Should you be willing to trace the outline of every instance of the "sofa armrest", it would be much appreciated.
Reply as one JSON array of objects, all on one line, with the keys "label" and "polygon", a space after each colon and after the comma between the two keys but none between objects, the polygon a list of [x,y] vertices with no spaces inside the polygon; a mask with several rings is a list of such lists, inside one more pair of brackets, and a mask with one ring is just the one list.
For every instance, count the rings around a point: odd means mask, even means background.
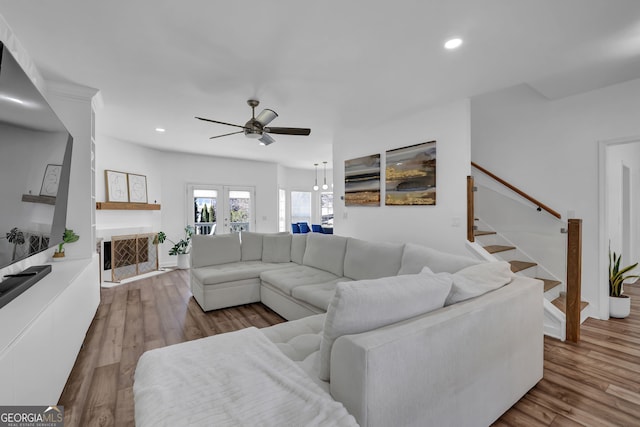
[{"label": "sofa armrest", "polygon": [[454,426],[489,425],[517,401],[543,377],[543,294],[542,281],[518,276],[511,284],[477,298],[450,306],[407,321],[365,333],[341,337],[335,341],[331,357],[330,391],[333,397],[344,404],[361,426],[415,425]]}]

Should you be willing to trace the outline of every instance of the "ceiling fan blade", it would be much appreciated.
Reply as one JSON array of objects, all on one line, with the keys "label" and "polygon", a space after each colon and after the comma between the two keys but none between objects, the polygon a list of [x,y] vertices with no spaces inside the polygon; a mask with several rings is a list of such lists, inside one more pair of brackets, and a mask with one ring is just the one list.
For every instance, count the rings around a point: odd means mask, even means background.
[{"label": "ceiling fan blade", "polygon": [[194,117],[197,119],[204,121],[231,126],[238,127],[244,129],[245,129],[245,126],[238,125],[215,120],[198,117]]},{"label": "ceiling fan blade", "polygon": [[311,131],[309,128],[300,128],[278,127],[265,127],[264,132],[272,133],[277,134],[292,135],[309,136]]},{"label": "ceiling fan blade", "polygon": [[221,135],[211,137],[208,139],[213,139],[222,137],[236,134],[243,133],[245,132],[242,130],[240,131],[234,132]]},{"label": "ceiling fan blade", "polygon": [[270,109],[264,109],[259,115],[254,118],[263,126],[265,126],[268,124],[273,120],[278,117],[278,114],[274,111]]},{"label": "ceiling fan blade", "polygon": [[261,145],[267,146],[275,142],[275,139],[274,139],[269,135],[267,133],[263,133],[263,134],[259,139]]}]

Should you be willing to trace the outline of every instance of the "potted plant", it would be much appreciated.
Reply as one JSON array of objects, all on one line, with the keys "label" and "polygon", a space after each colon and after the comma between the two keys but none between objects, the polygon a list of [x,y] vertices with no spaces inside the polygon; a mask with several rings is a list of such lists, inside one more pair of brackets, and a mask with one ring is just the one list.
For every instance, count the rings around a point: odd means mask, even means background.
[{"label": "potted plant", "polygon": [[23,232],[16,227],[13,227],[6,235],[8,242],[13,244],[12,260],[15,260],[16,256],[16,252],[17,246],[25,243],[25,237]]},{"label": "potted plant", "polygon": [[194,233],[194,227],[189,225],[184,228],[185,237],[176,243],[166,237],[166,234],[162,231],[157,234],[155,243],[162,243],[167,240],[174,245],[169,251],[169,255],[177,255],[178,259],[177,266],[178,269],[184,269],[189,268],[189,259],[188,255],[190,251],[191,238]]},{"label": "potted plant", "polygon": [[59,243],[57,249],[53,255],[53,260],[60,260],[65,257],[64,243],[71,243],[75,242],[79,240],[80,236],[76,234],[73,230],[65,228],[63,235],[63,242]]},{"label": "potted plant", "polygon": [[626,318],[630,313],[630,300],[629,296],[623,294],[623,284],[625,280],[640,277],[640,276],[626,274],[637,267],[638,263],[621,268],[620,265],[622,254],[618,255],[609,249],[609,296],[610,316],[616,318]]}]

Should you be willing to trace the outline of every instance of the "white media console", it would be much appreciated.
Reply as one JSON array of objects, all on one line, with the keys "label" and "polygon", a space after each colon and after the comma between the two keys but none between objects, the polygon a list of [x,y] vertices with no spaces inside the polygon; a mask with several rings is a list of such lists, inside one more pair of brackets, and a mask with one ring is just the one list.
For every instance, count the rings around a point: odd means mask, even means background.
[{"label": "white media console", "polygon": [[98,280],[98,254],[90,258],[52,263],[52,272],[5,306],[0,309],[0,405],[55,405],[58,401],[96,311],[100,300],[100,290]]}]

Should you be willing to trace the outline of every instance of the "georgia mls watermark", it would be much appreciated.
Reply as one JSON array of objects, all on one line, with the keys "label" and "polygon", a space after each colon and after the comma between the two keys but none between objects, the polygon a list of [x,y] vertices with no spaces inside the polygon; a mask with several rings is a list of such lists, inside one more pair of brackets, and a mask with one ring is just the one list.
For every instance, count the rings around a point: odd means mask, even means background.
[{"label": "georgia mls watermark", "polygon": [[64,406],[0,406],[0,427],[64,427]]}]

